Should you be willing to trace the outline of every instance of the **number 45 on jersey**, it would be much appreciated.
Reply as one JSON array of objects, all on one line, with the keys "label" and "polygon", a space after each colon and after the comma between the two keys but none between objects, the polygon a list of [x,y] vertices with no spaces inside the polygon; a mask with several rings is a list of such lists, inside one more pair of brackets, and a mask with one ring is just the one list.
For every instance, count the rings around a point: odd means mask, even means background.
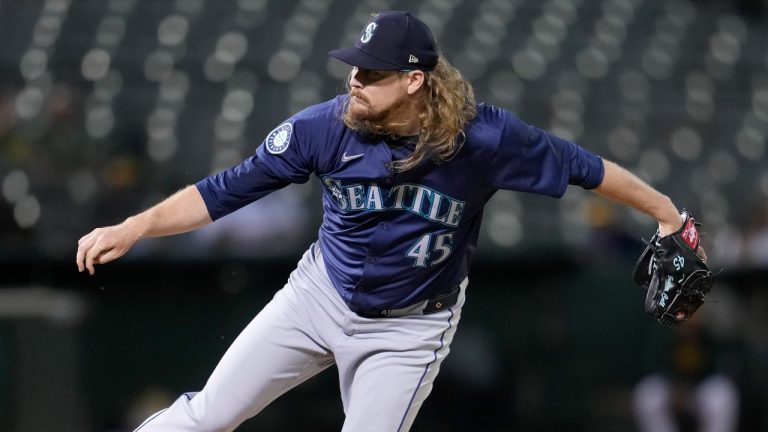
[{"label": "number 45 on jersey", "polygon": [[414,259],[413,267],[425,267],[439,264],[446,260],[450,255],[452,251],[453,238],[454,232],[448,232],[436,236],[433,234],[425,234],[416,242],[411,246],[406,255],[410,258]]}]

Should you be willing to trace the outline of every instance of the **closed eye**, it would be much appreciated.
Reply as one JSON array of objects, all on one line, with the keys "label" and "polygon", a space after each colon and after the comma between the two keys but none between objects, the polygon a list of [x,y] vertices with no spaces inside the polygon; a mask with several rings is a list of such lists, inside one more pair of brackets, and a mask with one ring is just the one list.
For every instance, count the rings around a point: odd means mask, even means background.
[{"label": "closed eye", "polygon": [[364,85],[372,84],[385,79],[397,73],[396,71],[385,71],[371,70],[358,68],[352,72],[354,77]]}]

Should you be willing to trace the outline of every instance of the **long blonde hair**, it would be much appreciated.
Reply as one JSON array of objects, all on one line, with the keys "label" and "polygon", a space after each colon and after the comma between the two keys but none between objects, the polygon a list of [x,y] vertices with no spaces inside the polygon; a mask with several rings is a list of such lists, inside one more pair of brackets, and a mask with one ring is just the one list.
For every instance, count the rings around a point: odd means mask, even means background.
[{"label": "long blonde hair", "polygon": [[[420,115],[420,131],[414,151],[409,157],[392,162],[392,168],[399,172],[406,171],[415,167],[429,156],[436,164],[452,159],[466,140],[464,129],[465,125],[476,116],[476,106],[473,88],[470,82],[463,78],[459,71],[440,54],[437,65],[433,71],[425,71],[425,80],[421,90],[418,103],[422,108]],[[382,135],[393,135],[379,122],[353,120],[345,108],[343,116],[344,123],[351,129]]]}]

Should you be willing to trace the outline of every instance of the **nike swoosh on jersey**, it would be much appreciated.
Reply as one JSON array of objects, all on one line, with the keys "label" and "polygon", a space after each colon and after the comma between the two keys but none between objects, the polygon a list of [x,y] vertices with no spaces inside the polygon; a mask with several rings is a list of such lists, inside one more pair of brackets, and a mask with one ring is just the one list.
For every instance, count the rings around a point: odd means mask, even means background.
[{"label": "nike swoosh on jersey", "polygon": [[345,151],[344,154],[342,156],[342,162],[346,162],[360,158],[364,156],[364,153],[354,155],[350,155],[348,156]]}]

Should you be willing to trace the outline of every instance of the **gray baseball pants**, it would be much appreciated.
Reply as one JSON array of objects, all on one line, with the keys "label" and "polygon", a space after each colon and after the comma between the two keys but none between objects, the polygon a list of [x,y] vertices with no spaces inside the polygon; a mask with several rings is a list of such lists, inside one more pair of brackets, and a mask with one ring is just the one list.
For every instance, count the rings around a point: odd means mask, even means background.
[{"label": "gray baseball pants", "polygon": [[428,315],[418,313],[388,318],[363,318],[351,311],[333,287],[326,272],[319,246],[313,244],[300,261],[286,284],[239,335],[224,355],[201,392],[184,394],[168,408],[153,415],[137,428],[138,432],[205,431],[231,431],[247,419],[254,416],[276,398],[334,364],[338,367],[341,397],[345,416],[342,432],[400,432],[409,430],[420,407],[430,392],[442,361],[447,355],[458,324],[465,297],[466,279],[462,282],[459,298],[454,307]]}]

